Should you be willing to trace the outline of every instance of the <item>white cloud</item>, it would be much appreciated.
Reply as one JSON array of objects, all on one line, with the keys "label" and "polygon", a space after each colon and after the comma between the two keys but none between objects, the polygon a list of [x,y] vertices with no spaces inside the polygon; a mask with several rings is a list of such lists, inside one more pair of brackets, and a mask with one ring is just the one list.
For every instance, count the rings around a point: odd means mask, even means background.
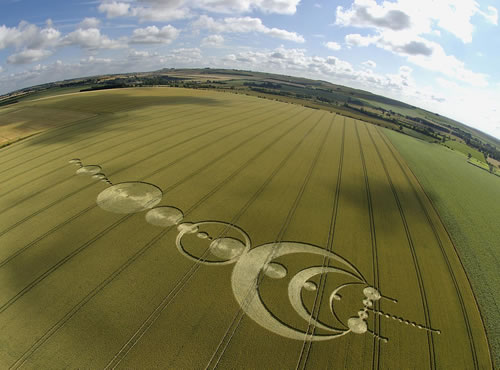
[{"label": "white cloud", "polygon": [[86,17],[79,23],[78,28],[85,29],[94,28],[98,28],[100,24],[100,20],[94,17]]},{"label": "white cloud", "polygon": [[178,66],[197,65],[199,66],[207,61],[203,57],[200,48],[178,48],[170,51],[167,55],[160,57],[159,62],[160,60],[161,65],[173,67]]},{"label": "white cloud", "polygon": [[497,24],[498,18],[498,13],[496,8],[489,6],[488,13],[481,10],[478,3],[474,0],[421,0],[417,1],[411,0],[397,0],[393,2],[385,1],[378,3],[374,0],[355,0],[349,9],[338,5],[336,12],[336,25],[366,28],[371,28],[383,33],[388,30],[393,31],[406,31],[406,35],[416,36],[436,32],[438,28],[449,32],[465,43],[471,42],[474,29],[472,18],[475,14],[483,16],[490,23]]},{"label": "white cloud", "polygon": [[130,15],[138,18],[142,22],[149,22],[147,21],[156,22],[160,21],[164,22],[181,19],[188,18],[191,16],[190,9],[183,7],[136,7],[131,9]]},{"label": "white cloud", "polygon": [[0,72],[1,74],[4,70],[4,69],[1,65],[0,67]]},{"label": "white cloud", "polygon": [[481,14],[486,20],[495,25],[498,25],[498,11],[495,7],[491,6],[488,6],[488,10],[490,14],[489,14],[485,12],[481,12]]},{"label": "white cloud", "polygon": [[44,29],[24,21],[20,22],[17,27],[7,27],[4,25],[0,26],[0,50],[9,47],[35,49],[41,49],[57,45],[60,39],[61,33],[52,27],[52,22],[49,20],[47,25]]},{"label": "white cloud", "polygon": [[160,29],[155,26],[149,26],[145,28],[139,28],[134,30],[129,42],[134,43],[153,44],[158,43],[169,44],[178,37],[180,31],[171,25],[167,25]]},{"label": "white cloud", "polygon": [[102,3],[101,3],[98,8],[99,12],[104,13],[106,13],[107,18],[112,18],[116,17],[129,15],[130,5],[130,4],[123,2],[111,1],[113,2],[106,1]]},{"label": "white cloud", "polygon": [[367,67],[372,69],[376,67],[376,63],[375,62],[371,60],[367,60],[367,61],[360,63],[363,65]]},{"label": "white cloud", "polygon": [[139,51],[131,49],[128,54],[128,58],[133,59],[142,59],[154,57],[158,56],[158,54],[147,51]]},{"label": "white cloud", "polygon": [[337,51],[341,49],[341,45],[340,44],[336,42],[330,41],[325,43],[325,46],[330,49],[333,50]]},{"label": "white cloud", "polygon": [[243,33],[256,32],[265,34],[273,37],[296,42],[301,43],[305,42],[304,37],[296,33],[276,28],[270,28],[264,25],[259,18],[245,17],[237,17],[225,18],[221,20],[217,20],[205,15],[201,15],[193,24],[194,27],[198,29],[207,29],[215,32],[222,33],[228,32],[235,33]]},{"label": "white cloud", "polygon": [[61,45],[75,45],[81,47],[85,49],[114,49],[126,47],[126,46],[123,42],[116,40],[111,40],[107,35],[102,35],[99,29],[95,28],[91,28],[85,29],[79,28],[74,31],[66,35],[62,40]]},{"label": "white cloud", "polygon": [[52,54],[50,51],[41,49],[29,49],[10,55],[7,59],[8,64],[25,64],[35,62],[40,60],[51,55]]},{"label": "white cloud", "polygon": [[113,60],[109,58],[102,58],[91,56],[90,56],[87,58],[81,59],[81,63],[84,64],[109,64],[113,62]]},{"label": "white cloud", "polygon": [[211,35],[202,39],[201,45],[204,47],[219,47],[223,45],[224,41],[224,40],[223,36],[219,35]]},{"label": "white cloud", "polygon": [[373,43],[375,41],[373,37],[369,36],[363,36],[359,34],[349,34],[345,36],[345,42],[350,46],[368,46]]},{"label": "white cloud", "polygon": [[213,12],[226,13],[239,13],[250,12],[254,10],[258,10],[266,13],[289,14],[295,14],[300,0],[199,0],[197,1],[190,1],[193,7],[198,6],[203,9]]},{"label": "white cloud", "polygon": [[131,16],[138,17],[140,21],[168,21],[190,17],[195,10],[202,10],[214,13],[233,14],[249,13],[255,11],[260,11],[264,13],[286,14],[291,15],[296,13],[300,0],[136,0],[138,1],[128,0],[119,1],[111,0],[103,0],[98,8],[100,12],[105,13],[108,18],[123,16]]},{"label": "white cloud", "polygon": [[443,74],[474,86],[488,86],[486,74],[475,72],[467,68],[464,63],[452,55],[447,55],[442,46],[435,42],[429,41],[418,36],[414,36],[413,40],[406,37],[404,31],[396,32],[392,31],[370,36],[362,36],[358,34],[350,34],[345,37],[346,43],[351,46],[361,46],[365,47],[372,44],[376,46],[406,58],[409,62],[431,71]]}]

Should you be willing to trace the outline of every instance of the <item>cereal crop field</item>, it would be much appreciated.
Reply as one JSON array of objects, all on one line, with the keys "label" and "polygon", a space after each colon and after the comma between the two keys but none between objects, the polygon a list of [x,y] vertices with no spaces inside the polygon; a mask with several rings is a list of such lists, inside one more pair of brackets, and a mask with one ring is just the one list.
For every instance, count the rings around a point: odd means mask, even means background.
[{"label": "cereal crop field", "polygon": [[490,368],[492,364],[484,326],[470,285],[454,247],[436,211],[398,151],[378,127],[325,111],[237,94],[174,88],[142,88],[91,92],[20,103],[33,111],[70,112],[83,115],[76,120],[0,149],[0,291],[0,368],[351,368]]}]

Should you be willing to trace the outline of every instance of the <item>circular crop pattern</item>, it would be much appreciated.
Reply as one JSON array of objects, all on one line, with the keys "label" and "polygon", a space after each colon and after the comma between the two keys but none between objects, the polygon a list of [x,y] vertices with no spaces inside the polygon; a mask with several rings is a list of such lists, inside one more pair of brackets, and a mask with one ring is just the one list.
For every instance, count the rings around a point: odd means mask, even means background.
[{"label": "circular crop pattern", "polygon": [[163,194],[160,188],[152,184],[141,182],[126,182],[114,185],[102,191],[97,198],[97,205],[104,210],[115,213],[126,214],[140,212],[152,208],[160,202]]}]

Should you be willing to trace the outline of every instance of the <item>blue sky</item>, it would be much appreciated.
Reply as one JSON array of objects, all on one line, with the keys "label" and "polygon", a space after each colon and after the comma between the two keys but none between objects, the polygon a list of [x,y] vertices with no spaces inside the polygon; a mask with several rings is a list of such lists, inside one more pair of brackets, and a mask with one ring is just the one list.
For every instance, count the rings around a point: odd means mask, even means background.
[{"label": "blue sky", "polygon": [[395,98],[453,118],[500,138],[500,31],[498,25],[498,0],[396,0],[386,1],[364,0],[319,1],[281,0],[70,0],[0,0],[0,93],[49,81],[113,72],[144,71],[173,67],[213,67],[247,69],[309,77],[360,88]]}]

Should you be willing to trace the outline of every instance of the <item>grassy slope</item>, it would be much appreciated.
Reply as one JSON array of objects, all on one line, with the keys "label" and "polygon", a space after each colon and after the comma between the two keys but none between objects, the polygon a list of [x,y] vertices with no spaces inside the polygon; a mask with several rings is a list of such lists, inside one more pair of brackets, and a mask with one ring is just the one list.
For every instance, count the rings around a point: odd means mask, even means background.
[{"label": "grassy slope", "polygon": [[500,213],[500,178],[492,175],[467,163],[462,156],[438,145],[430,144],[387,130],[386,133],[408,163],[433,201],[439,212],[455,243],[472,284],[488,331],[490,343],[497,366],[500,366],[500,290],[500,277],[498,270],[500,259],[500,229],[497,224]]},{"label": "grassy slope", "polygon": [[477,150],[466,145],[466,144],[455,141],[446,141],[444,145],[448,146],[449,147],[466,155],[469,153],[471,154],[473,158],[475,158],[479,161],[486,163],[485,159],[483,154]]}]

